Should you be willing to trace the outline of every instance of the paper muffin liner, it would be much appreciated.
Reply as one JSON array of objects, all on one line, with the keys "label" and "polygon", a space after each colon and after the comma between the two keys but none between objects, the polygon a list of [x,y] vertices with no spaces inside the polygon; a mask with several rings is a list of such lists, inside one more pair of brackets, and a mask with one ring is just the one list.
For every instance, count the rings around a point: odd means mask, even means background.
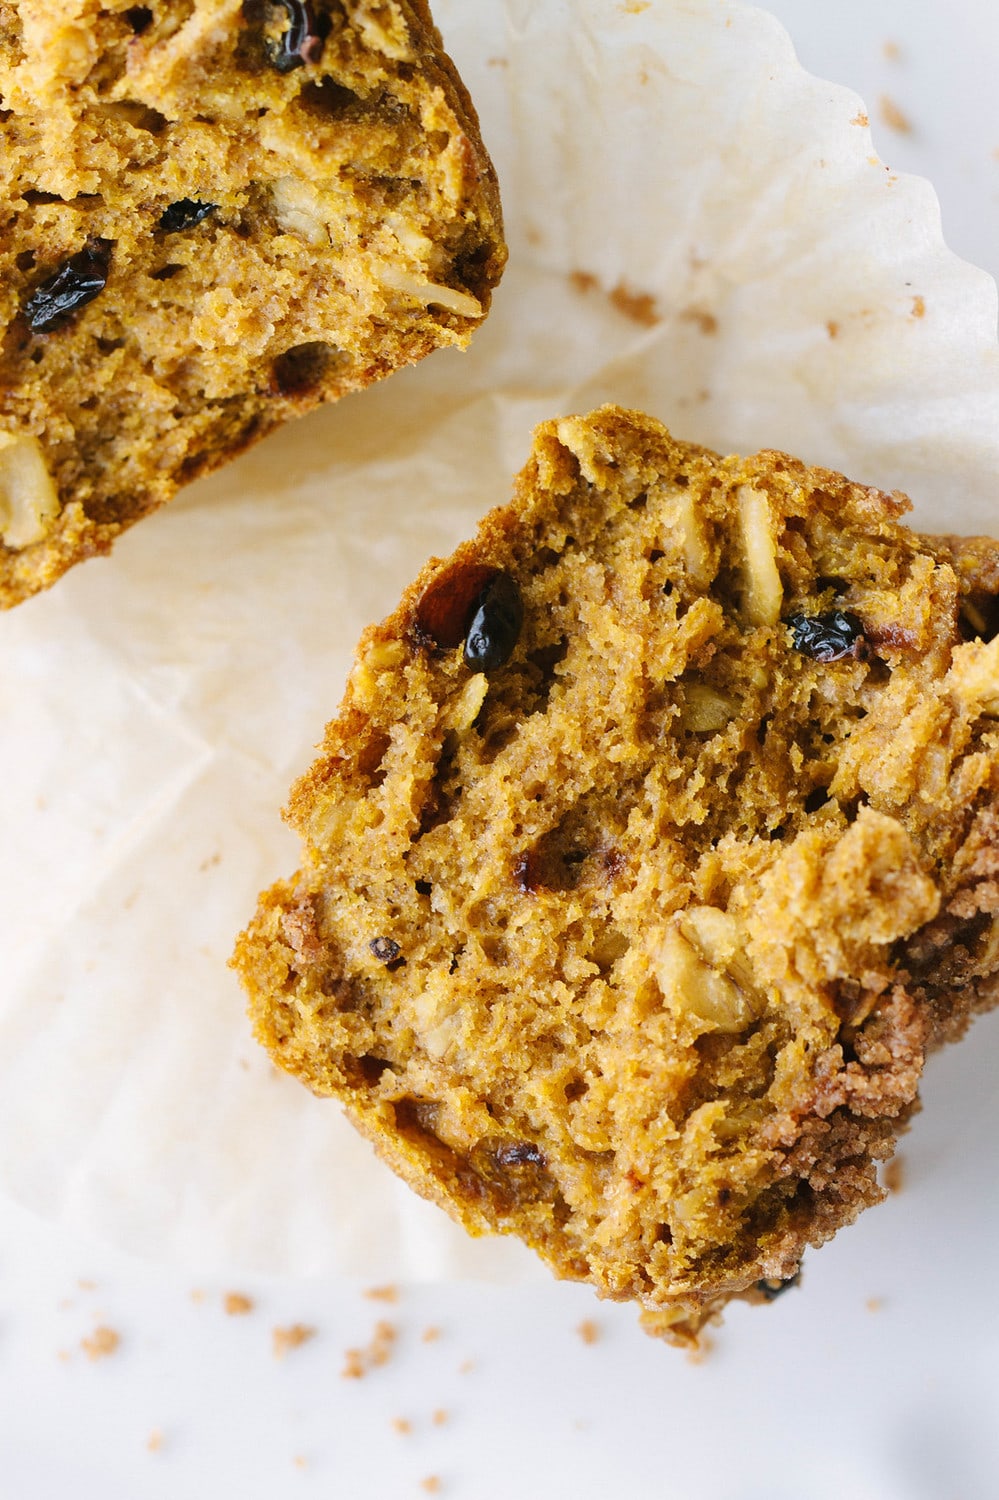
[{"label": "paper muffin liner", "polygon": [[228,955],[263,886],[296,868],[298,849],[277,811],[339,701],[360,629],[388,612],[426,557],[446,554],[509,489],[537,420],[612,400],[650,410],[680,435],[730,452],[777,446],[916,499],[916,524],[948,530],[989,530],[999,494],[999,363],[995,283],[945,249],[934,192],[923,180],[894,176],[875,156],[860,99],[803,73],[778,22],[734,0],[661,0],[656,4],[438,0],[435,15],[478,106],[503,187],[512,261],[489,320],[467,355],[443,354],[283,431],[125,536],[109,561],[92,562],[0,621],[5,740],[0,790],[5,850],[0,898],[0,1186],[32,1209],[146,1255],[196,1266],[409,1279],[544,1275],[517,1243],[472,1241],[393,1178],[331,1104],[277,1073],[252,1041]]}]

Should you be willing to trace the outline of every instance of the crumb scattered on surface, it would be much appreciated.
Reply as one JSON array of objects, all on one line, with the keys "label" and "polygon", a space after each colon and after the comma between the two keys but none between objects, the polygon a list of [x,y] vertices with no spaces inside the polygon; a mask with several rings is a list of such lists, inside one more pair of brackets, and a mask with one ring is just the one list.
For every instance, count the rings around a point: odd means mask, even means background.
[{"label": "crumb scattered on surface", "polygon": [[391,1424],[393,1431],[401,1435],[408,1435],[412,1433],[412,1423],[409,1419],[401,1417],[392,1418]]},{"label": "crumb scattered on surface", "polygon": [[649,9],[651,5],[651,0],[624,0],[620,8],[623,13],[637,15]]},{"label": "crumb scattered on surface", "polygon": [[580,1337],[585,1344],[590,1345],[594,1344],[599,1340],[600,1334],[600,1330],[598,1325],[594,1320],[586,1319],[578,1325],[577,1331]]},{"label": "crumb scattered on surface", "polygon": [[424,1330],[422,1336],[422,1342],[427,1343],[432,1343],[438,1341],[441,1335],[441,1331],[439,1327],[431,1325]]},{"label": "crumb scattered on surface", "polygon": [[504,56],[492,56],[487,61],[489,67],[506,68],[509,66],[509,59]]},{"label": "crumb scattered on surface", "polygon": [[158,1428],[151,1430],[146,1442],[146,1447],[149,1452],[158,1452],[162,1449],[164,1440],[162,1430]]},{"label": "crumb scattered on surface", "polygon": [[840,331],[840,324],[834,320],[829,320],[826,324],[826,329],[830,339],[835,339],[838,335]]},{"label": "crumb scattered on surface", "polygon": [[446,1409],[437,1408],[433,1413],[432,1418],[433,1424],[437,1426],[445,1425],[448,1420],[449,1414]]},{"label": "crumb scattered on surface", "polygon": [[863,110],[859,110],[856,115],[852,118],[851,123],[861,127],[868,127],[870,122],[868,114]]},{"label": "crumb scattered on surface", "polygon": [[696,325],[701,333],[707,336],[715,334],[718,328],[718,321],[715,315],[705,309],[692,306],[682,310],[680,314],[681,320]]},{"label": "crumb scattered on surface", "polygon": [[913,296],[911,316],[915,318],[920,319],[925,316],[926,306],[925,300],[922,295]]},{"label": "crumb scattered on surface", "polygon": [[81,1348],[92,1362],[113,1355],[117,1350],[121,1342],[121,1338],[117,1331],[105,1325],[99,1325],[90,1336],[81,1339]]},{"label": "crumb scattered on surface", "polygon": [[897,1156],[885,1164],[882,1170],[882,1177],[883,1185],[889,1193],[898,1193],[904,1187],[905,1167],[905,1161],[903,1157]]},{"label": "crumb scattered on surface", "polygon": [[293,1459],[293,1465],[300,1470],[306,1469],[308,1461],[304,1455],[296,1455]]},{"label": "crumb scattered on surface", "polygon": [[885,59],[891,61],[897,61],[901,58],[902,50],[899,44],[895,40],[888,39],[883,43],[882,52]]},{"label": "crumb scattered on surface", "polygon": [[395,1285],[386,1285],[368,1288],[363,1294],[367,1299],[377,1301],[394,1304],[399,1300],[399,1291]]},{"label": "crumb scattered on surface", "polygon": [[581,295],[587,295],[594,291],[602,291],[617,311],[642,326],[654,326],[662,320],[655,299],[651,294],[635,291],[621,281],[611,290],[603,288],[598,278],[593,273],[580,269],[569,272],[569,282],[573,289]]},{"label": "crumb scattered on surface", "polygon": [[196,1304],[204,1303],[205,1297],[205,1293],[203,1289],[199,1288],[195,1288],[190,1293],[190,1300]]},{"label": "crumb scattered on surface", "polygon": [[316,1336],[316,1329],[311,1326],[297,1323],[284,1327],[275,1327],[272,1333],[274,1358],[282,1359],[289,1351],[299,1347]]},{"label": "crumb scattered on surface", "polygon": [[222,857],[220,852],[216,852],[201,861],[199,865],[199,872],[206,872],[210,869],[217,867],[221,862]]},{"label": "crumb scattered on surface", "polygon": [[97,1284],[94,1280],[86,1278],[78,1278],[77,1285],[80,1290],[87,1291],[91,1291],[96,1290]]},{"label": "crumb scattered on surface", "polygon": [[471,1359],[467,1359],[458,1366],[458,1374],[465,1375],[472,1373],[476,1367],[475,1361]]},{"label": "crumb scattered on surface", "polygon": [[430,1475],[420,1481],[421,1488],[427,1493],[433,1494],[440,1493],[442,1487],[442,1483],[440,1477],[436,1475]]},{"label": "crumb scattered on surface", "polygon": [[868,1311],[874,1313],[881,1311],[884,1305],[884,1299],[880,1297],[874,1297],[867,1299],[865,1306]]},{"label": "crumb scattered on surface", "polygon": [[57,1351],[57,1357],[61,1362],[66,1363],[70,1361],[72,1357],[71,1352],[66,1349],[61,1349]]},{"label": "crumb scattered on surface", "polygon": [[373,1369],[386,1364],[391,1356],[397,1336],[396,1326],[382,1319],[376,1324],[369,1344],[361,1348],[351,1348],[345,1351],[345,1362],[341,1377],[349,1379],[361,1379]]},{"label": "crumb scattered on surface", "polygon": [[610,302],[622,314],[642,326],[652,327],[662,320],[654,297],[650,294],[632,290],[625,283],[621,282],[608,293]]},{"label": "crumb scattered on surface", "polygon": [[883,123],[896,132],[903,134],[911,134],[913,130],[912,122],[906,113],[887,95],[883,94],[879,101],[879,111]]},{"label": "crumb scattered on surface", "polygon": [[240,1316],[245,1315],[253,1311],[255,1304],[252,1298],[240,1292],[232,1291],[225,1293],[223,1307],[226,1314],[230,1316]]}]

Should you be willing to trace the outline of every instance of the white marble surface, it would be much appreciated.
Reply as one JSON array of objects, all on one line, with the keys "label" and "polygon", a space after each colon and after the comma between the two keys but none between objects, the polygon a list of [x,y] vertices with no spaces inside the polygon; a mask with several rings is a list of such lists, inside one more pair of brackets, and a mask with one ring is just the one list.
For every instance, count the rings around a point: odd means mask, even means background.
[{"label": "white marble surface", "polygon": [[[963,1045],[934,1060],[924,1088],[925,1109],[903,1147],[903,1190],[808,1262],[805,1287],[766,1311],[736,1308],[700,1365],[641,1336],[631,1309],[597,1306],[582,1288],[541,1284],[514,1291],[479,1283],[401,1288],[395,1305],[366,1299],[360,1286],[324,1281],[210,1277],[167,1272],[55,1230],[0,1201],[0,1496],[14,1500],[280,1499],[293,1495],[389,1500],[428,1493],[421,1482],[437,1475],[441,1495],[471,1500],[630,1496],[630,1500],[984,1500],[999,1494],[999,1322],[992,1266],[981,1255],[999,1228],[994,1142],[999,1132],[995,1079],[999,1016],[992,1016]],[[896,169],[927,174],[940,195],[945,232],[954,249],[995,275],[999,270],[999,10],[988,0],[842,0],[834,7],[803,0],[774,2],[810,71],[858,89],[867,102],[880,154]],[[358,1382],[341,1378],[347,1348],[366,1345],[379,1318],[399,1330],[391,1359]],[[272,1351],[273,1329],[296,1324],[314,1327],[316,1335],[278,1361]],[[102,1326],[121,1335],[115,1353],[93,1361],[81,1346]],[[241,1317],[225,1314],[222,1297],[231,1290],[247,1294],[255,1305]],[[882,99],[904,112],[912,130],[891,126]],[[577,1330],[591,1318],[600,1336],[589,1346]]]}]

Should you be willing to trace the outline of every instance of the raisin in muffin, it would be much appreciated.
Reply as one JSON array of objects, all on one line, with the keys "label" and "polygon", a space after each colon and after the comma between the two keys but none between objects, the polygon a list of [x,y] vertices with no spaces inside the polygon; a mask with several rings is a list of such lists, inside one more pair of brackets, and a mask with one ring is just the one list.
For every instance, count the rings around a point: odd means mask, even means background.
[{"label": "raisin in muffin", "polygon": [[0,331],[0,604],[10,605],[53,582],[71,563],[109,548],[118,532],[291,415],[368,384],[443,345],[464,345],[485,314],[506,258],[496,184],[469,97],[445,54],[424,0],[280,0],[154,0],[142,7],[115,0],[0,0]]},{"label": "raisin in muffin", "polygon": [[363,636],[340,716],[328,728],[320,759],[293,789],[288,817],[305,842],[303,869],[266,893],[236,952],[257,1033],[276,1061],[321,1095],[333,1095],[410,1185],[474,1231],[518,1233],[561,1276],[589,1280],[603,1296],[640,1302],[649,1331],[686,1340],[734,1294],[763,1299],[795,1279],[802,1254],[882,1197],[875,1172],[913,1112],[926,1053],[996,1000],[999,968],[999,543],[916,535],[897,522],[908,502],[773,452],[728,459],[676,441],[653,419],[612,407],[543,425],[510,505],[489,514],[475,539],[424,570],[393,615]]}]

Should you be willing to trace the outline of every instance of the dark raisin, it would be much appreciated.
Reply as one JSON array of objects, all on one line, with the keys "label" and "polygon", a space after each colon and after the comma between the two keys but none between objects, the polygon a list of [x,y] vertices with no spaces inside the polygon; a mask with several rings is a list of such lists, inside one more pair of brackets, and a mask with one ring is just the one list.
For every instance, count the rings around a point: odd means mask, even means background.
[{"label": "dark raisin", "polygon": [[33,332],[49,332],[61,326],[72,314],[95,298],[106,287],[114,242],[105,239],[90,238],[82,249],[51,276],[39,285],[25,304],[24,313]]},{"label": "dark raisin", "polygon": [[170,204],[160,216],[158,227],[168,233],[175,233],[192,228],[216,210],[217,204],[184,198]]},{"label": "dark raisin", "polygon": [[497,1165],[502,1168],[520,1165],[536,1165],[542,1167],[546,1167],[546,1159],[544,1154],[535,1144],[528,1142],[519,1141],[499,1146],[495,1152],[495,1160]]},{"label": "dark raisin", "polygon": [[416,607],[414,624],[417,636],[443,649],[453,649],[465,639],[470,621],[487,583],[497,576],[497,569],[479,563],[459,562],[451,565],[438,574],[424,592]]},{"label": "dark raisin", "polygon": [[801,1273],[800,1268],[795,1274],[788,1278],[782,1280],[778,1279],[762,1279],[756,1282],[755,1287],[767,1302],[771,1302],[788,1290],[799,1285],[801,1280]]},{"label": "dark raisin", "polygon": [[821,662],[830,662],[849,657],[862,659],[866,653],[866,643],[863,624],[855,614],[842,611],[832,611],[814,616],[794,615],[784,622],[792,631],[794,649]]},{"label": "dark raisin", "polygon": [[370,941],[369,948],[373,955],[380,961],[389,965],[399,958],[400,950],[400,945],[390,937],[384,936],[378,936]]},{"label": "dark raisin", "polygon": [[278,72],[287,73],[305,64],[318,62],[322,54],[324,43],[324,34],[318,29],[312,6],[307,0],[277,0],[287,13],[289,22],[288,27],[270,49],[270,61]]},{"label": "dark raisin", "polygon": [[414,883],[415,888],[418,893],[422,895],[429,896],[432,891],[432,882],[421,879],[417,879]]},{"label": "dark raisin", "polygon": [[473,671],[489,672],[500,668],[508,661],[516,646],[523,621],[523,604],[518,584],[509,574],[501,572],[484,588],[477,602],[467,632],[464,648],[464,662]]}]

